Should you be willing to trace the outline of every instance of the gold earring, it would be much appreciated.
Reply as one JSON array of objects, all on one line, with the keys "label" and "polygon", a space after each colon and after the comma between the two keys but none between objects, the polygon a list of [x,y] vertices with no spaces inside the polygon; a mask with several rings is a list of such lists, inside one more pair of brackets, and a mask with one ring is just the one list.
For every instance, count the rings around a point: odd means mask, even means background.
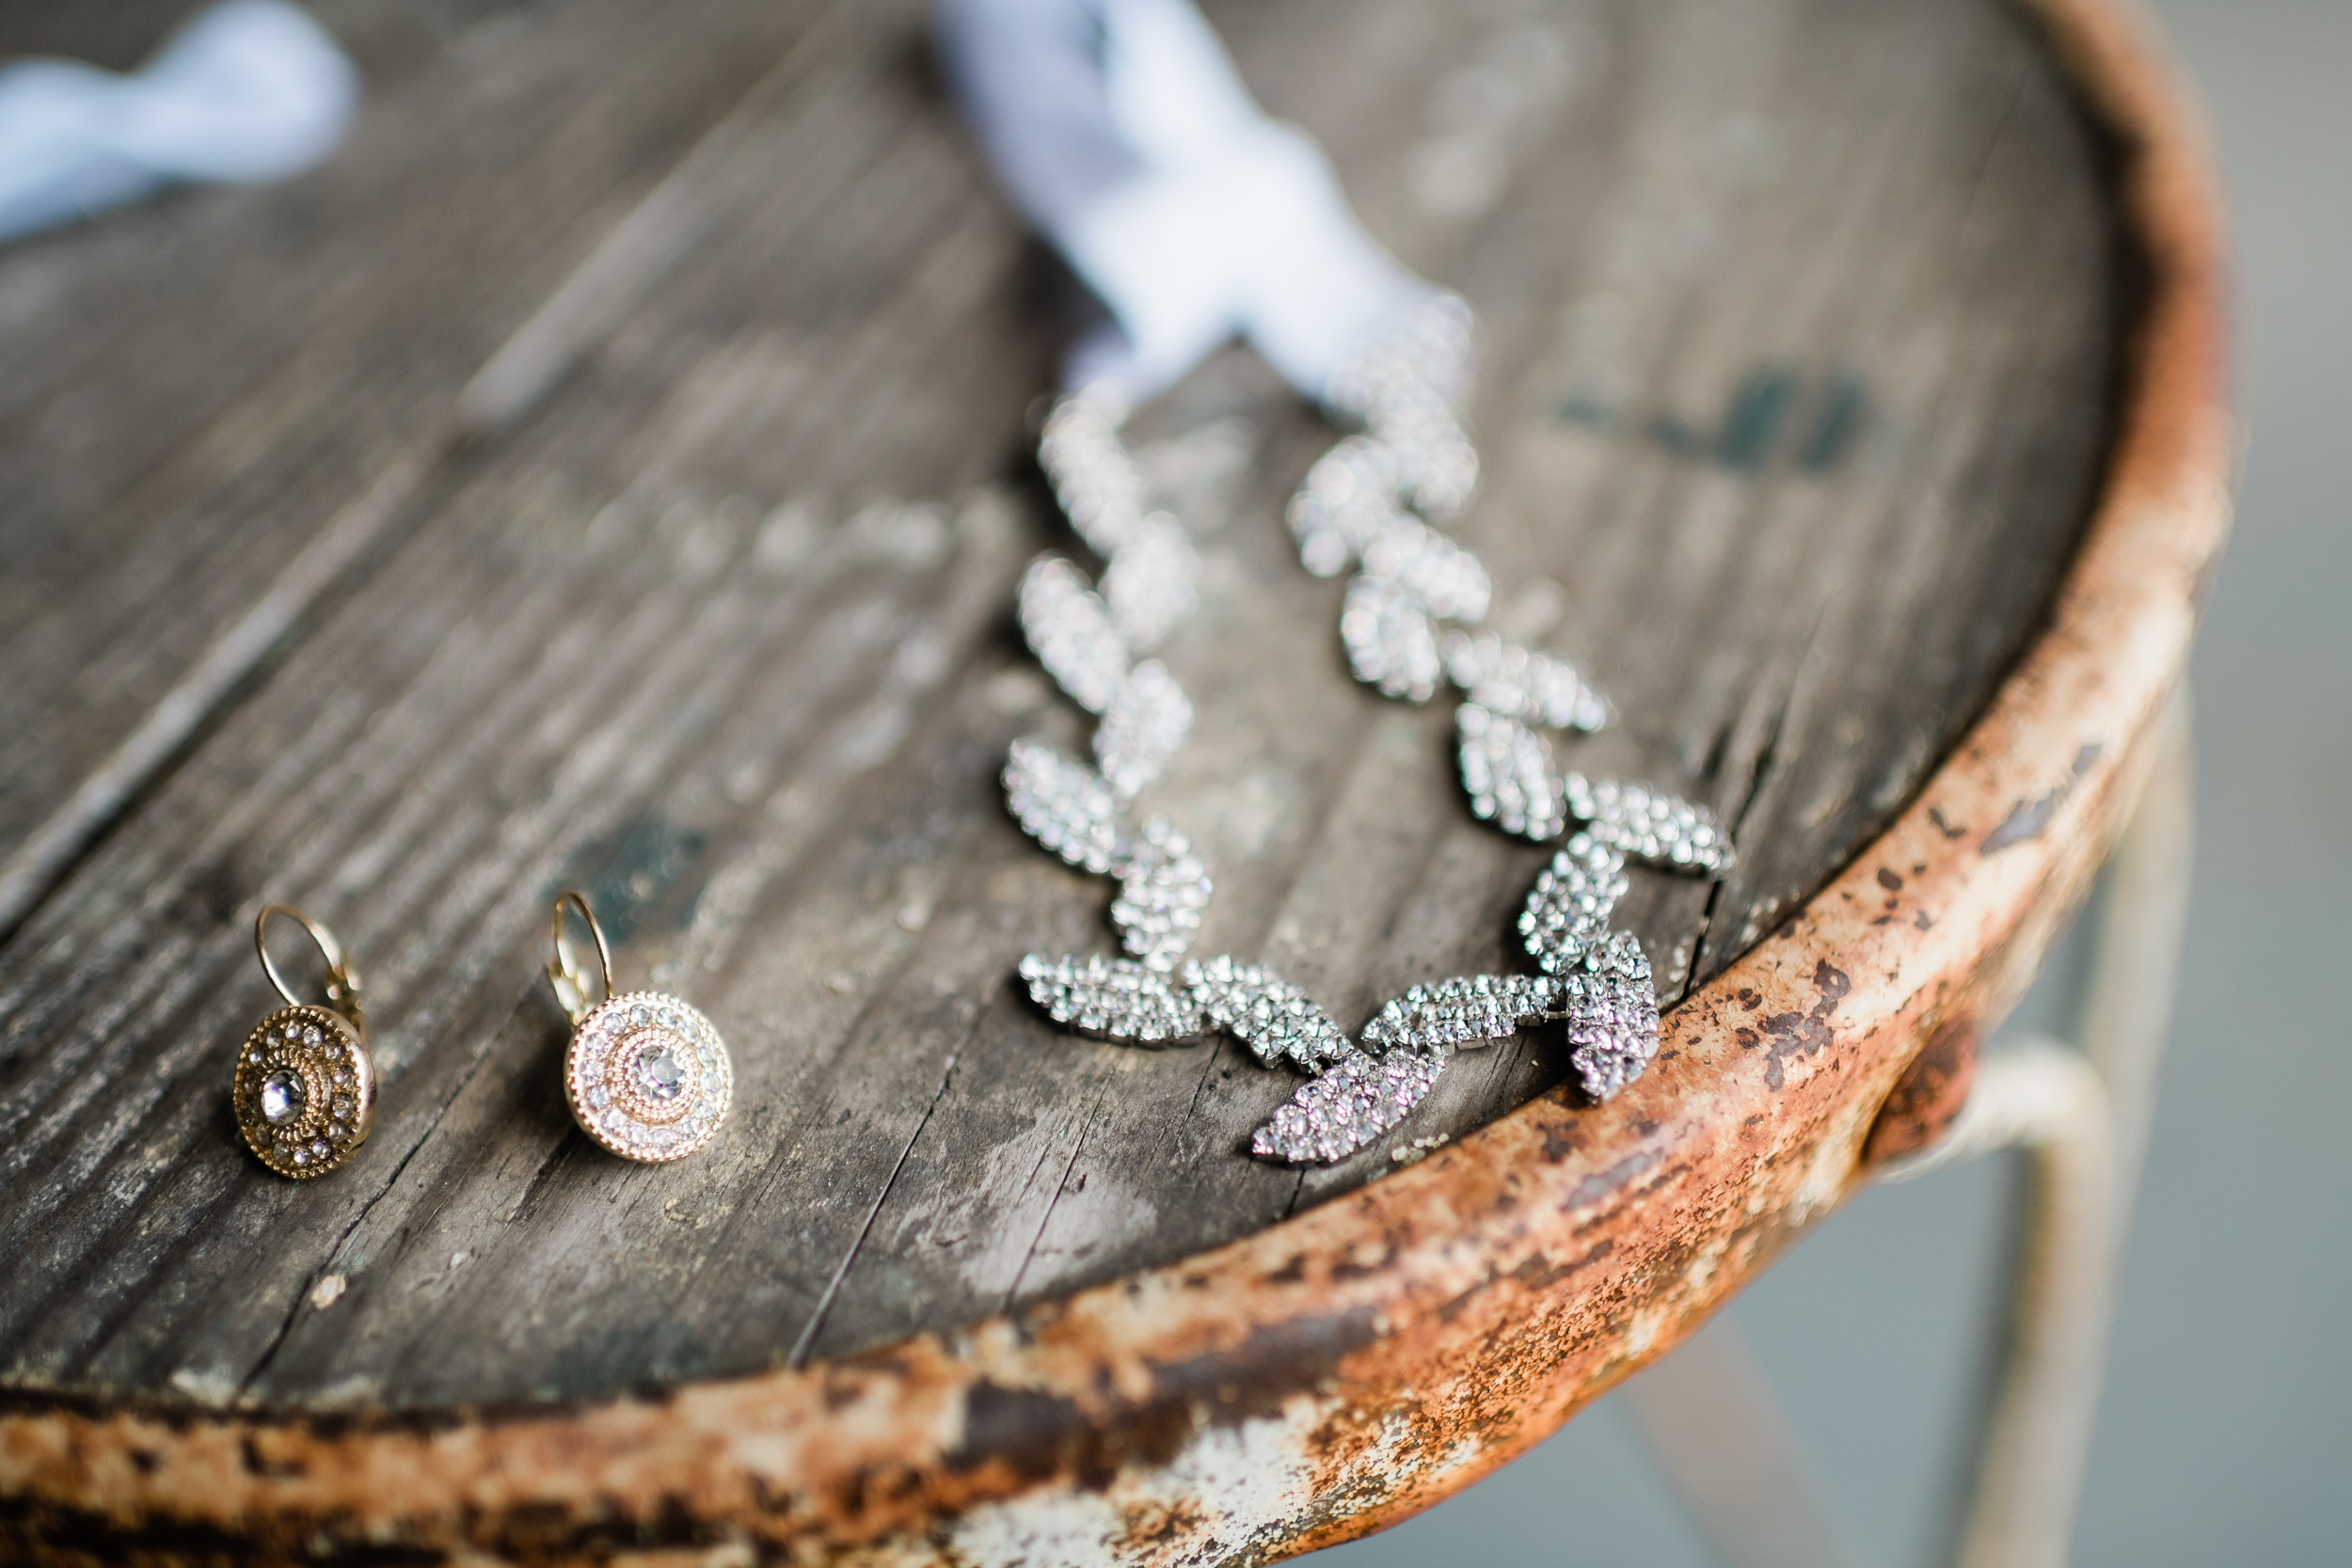
[{"label": "gold earring", "polygon": [[[648,1164],[676,1160],[698,1150],[714,1135],[732,1103],[732,1064],[718,1032],[701,1012],[675,997],[651,990],[612,995],[611,958],[603,933],[583,894],[568,890],[555,899],[551,926],[555,958],[546,968],[558,1000],[574,1025],[564,1063],[566,1103],[581,1129],[611,1152]],[[586,983],[564,929],[566,905],[578,907],[596,943],[602,1001],[590,1006]]]},{"label": "gold earring", "polygon": [[[376,1088],[357,975],[333,934],[292,906],[272,903],[261,909],[254,927],[255,948],[268,980],[289,1005],[260,1021],[241,1049],[232,1085],[232,1103],[241,1132],[256,1154],[273,1172],[304,1180],[339,1168],[349,1160],[372,1131]],[[275,965],[266,944],[266,926],[273,915],[285,915],[299,924],[315,942],[326,961],[326,1006],[299,1002]]]}]

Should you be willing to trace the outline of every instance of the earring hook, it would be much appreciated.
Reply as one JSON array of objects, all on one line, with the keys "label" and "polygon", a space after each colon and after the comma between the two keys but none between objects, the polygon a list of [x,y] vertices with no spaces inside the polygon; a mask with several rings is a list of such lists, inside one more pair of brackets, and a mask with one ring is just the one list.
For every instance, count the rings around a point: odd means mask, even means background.
[{"label": "earring hook", "polygon": [[280,903],[265,904],[255,917],[254,941],[257,955],[270,983],[290,1006],[307,1006],[287,983],[273,959],[266,943],[267,924],[273,915],[282,915],[297,923],[315,943],[326,962],[326,999],[327,1007],[344,1016],[364,1039],[367,1031],[360,1002],[361,981],[332,932],[295,907]]},{"label": "earring hook", "polygon": [[[556,958],[545,967],[559,1003],[572,1022],[579,1023],[595,1006],[613,994],[610,954],[605,936],[583,893],[567,889],[556,897],[551,914],[551,936]],[[564,930],[566,905],[576,906],[593,937],[597,957],[601,995],[596,1004],[589,1003],[585,976],[580,973],[577,956]]]}]

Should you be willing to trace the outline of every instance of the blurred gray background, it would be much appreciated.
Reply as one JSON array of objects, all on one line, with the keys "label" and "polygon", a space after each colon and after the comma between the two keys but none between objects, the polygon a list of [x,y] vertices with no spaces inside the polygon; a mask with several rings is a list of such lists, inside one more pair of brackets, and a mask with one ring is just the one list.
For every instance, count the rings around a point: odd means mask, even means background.
[{"label": "blurred gray background", "polygon": [[[2351,435],[2345,431],[2352,348],[2352,4],[2343,0],[2163,0],[2153,8],[2203,101],[2223,169],[2233,229],[2236,404],[2244,433],[2236,528],[2192,665],[2199,834],[2187,948],[2159,1107],[2133,1230],[2075,1547],[2078,1565],[2352,1563],[2352,1030],[2346,1023],[2352,911],[2344,878],[2352,833],[2340,805],[2352,767]],[[1998,1159],[1867,1194],[1818,1229],[1726,1314],[1777,1392],[1847,1552],[1868,1568],[1942,1561],[1979,1392],[1993,1358],[2014,1169]],[[1667,1486],[1618,1394],[1483,1484],[1376,1537],[1315,1555],[1316,1568],[1379,1568],[1423,1563],[1707,1565],[1715,1560]],[[2063,1027],[2072,959],[2062,953],[2010,1026]]]}]

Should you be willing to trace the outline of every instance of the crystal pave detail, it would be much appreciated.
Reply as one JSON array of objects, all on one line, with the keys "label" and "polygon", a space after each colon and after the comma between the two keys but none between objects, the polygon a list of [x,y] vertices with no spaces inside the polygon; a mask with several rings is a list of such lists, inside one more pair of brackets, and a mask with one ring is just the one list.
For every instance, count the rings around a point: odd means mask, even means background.
[{"label": "crystal pave detail", "polygon": [[1441,1058],[1407,1052],[1376,1057],[1350,1051],[1322,1075],[1299,1088],[1255,1133],[1250,1149],[1259,1157],[1293,1164],[1327,1164],[1346,1158],[1393,1128],[1430,1092],[1443,1065]]},{"label": "crystal pave detail", "polygon": [[271,1170],[279,1175],[306,1180],[337,1170],[356,1153],[372,1130],[375,1089],[373,1067],[360,1036],[347,1020],[326,1007],[306,1005],[282,1008],[260,1022],[240,1049],[231,1085],[231,1108],[246,1145]]},{"label": "crystal pave detail", "polygon": [[716,1029],[701,1012],[673,995],[636,991],[609,999],[585,1014],[575,1027],[564,1061],[565,1099],[578,1124],[610,1152],[641,1162],[667,1162],[691,1154],[714,1137],[732,1105],[732,1062]]}]

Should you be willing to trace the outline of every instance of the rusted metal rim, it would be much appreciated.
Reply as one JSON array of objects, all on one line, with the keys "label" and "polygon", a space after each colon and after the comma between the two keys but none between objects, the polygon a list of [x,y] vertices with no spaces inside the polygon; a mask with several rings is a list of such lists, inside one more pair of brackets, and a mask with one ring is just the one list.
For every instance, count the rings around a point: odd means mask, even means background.
[{"label": "rusted metal rim", "polygon": [[[1009,1318],[837,1362],[582,1407],[322,1417],[104,1405],[19,1389],[0,1399],[0,1539],[22,1556],[135,1553],[153,1560],[495,1557],[537,1560],[832,1559],[868,1562],[1259,1561],[1332,1543],[1427,1507],[1517,1454],[1624,1376],[1667,1351],[1859,1180],[1871,1126],[1921,1049],[1947,1084],[2076,900],[2135,799],[2226,530],[2228,457],[2218,212],[2201,133],[2145,28],[2115,0],[2038,0],[2054,44],[2110,132],[2139,293],[2111,472],[2051,621],[1982,717],[1896,823],[1796,917],[1671,1016],[1658,1066],[1601,1110],[1548,1095],[1411,1168],[1217,1251]],[[1902,1124],[1920,1125],[1926,1080],[1906,1085]]]}]

